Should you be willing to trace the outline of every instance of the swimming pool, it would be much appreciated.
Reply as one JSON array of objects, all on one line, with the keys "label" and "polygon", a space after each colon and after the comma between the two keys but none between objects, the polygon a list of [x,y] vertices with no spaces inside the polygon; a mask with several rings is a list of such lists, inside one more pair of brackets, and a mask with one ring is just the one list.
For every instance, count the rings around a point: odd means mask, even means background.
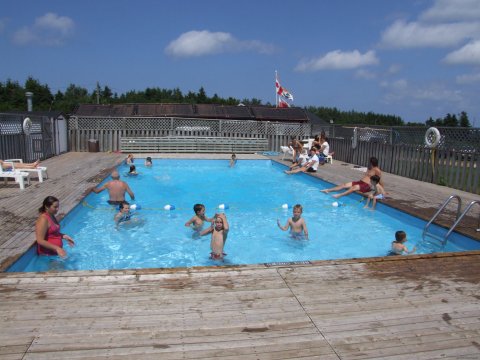
[{"label": "swimming pool", "polygon": [[[341,198],[339,207],[332,207],[334,200],[329,194],[323,194],[319,190],[332,185],[304,174],[287,176],[283,172],[286,166],[267,160],[239,160],[234,168],[230,168],[228,160],[182,160],[156,159],[152,168],[143,167],[143,160],[137,160],[136,165],[140,175],[136,177],[125,177],[128,168],[124,165],[118,167],[123,179],[129,183],[141,208],[135,215],[143,221],[139,226],[114,227],[113,217],[117,210],[107,204],[108,193],[91,194],[62,220],[62,231],[72,236],[76,242],[75,248],[66,247],[69,254],[67,259],[36,257],[32,249],[7,271],[83,270],[207,266],[223,264],[248,264],[386,256],[396,230],[404,230],[408,235],[408,247],[418,246],[425,222],[379,203],[376,211],[365,210],[358,195]],[[193,215],[194,203],[204,203],[208,217],[219,211],[218,204],[227,204],[226,214],[230,224],[230,231],[225,248],[227,255],[223,263],[209,259],[210,237],[194,238],[192,230],[183,226]],[[292,213],[292,209],[282,209],[283,204],[293,205],[298,203],[303,205],[303,215],[309,230],[309,239],[295,240],[276,226],[277,218],[284,225]],[[479,243],[455,233],[449,240],[445,251],[459,251],[479,249]],[[430,252],[438,249],[421,244],[420,252]],[[164,210],[165,205],[175,205],[175,210]],[[436,227],[437,233],[446,230]]]}]

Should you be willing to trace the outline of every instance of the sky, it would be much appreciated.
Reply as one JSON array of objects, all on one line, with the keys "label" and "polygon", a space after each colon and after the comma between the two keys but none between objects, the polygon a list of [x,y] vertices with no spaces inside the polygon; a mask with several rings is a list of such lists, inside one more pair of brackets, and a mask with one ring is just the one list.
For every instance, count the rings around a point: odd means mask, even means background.
[{"label": "sky", "polygon": [[480,126],[480,0],[408,0],[396,1],[374,0],[294,0],[247,0],[242,2],[226,0],[84,0],[80,1],[50,0],[1,0],[0,5],[0,83],[10,79],[22,83],[30,76],[49,86],[52,93],[65,90],[71,84],[93,90],[98,82],[119,94],[132,90],[144,90],[148,87],[173,89],[178,87],[184,93],[204,88],[208,96],[256,99],[275,104],[275,70],[281,85],[293,95],[295,106],[316,106],[335,107],[343,111],[370,112],[400,116],[405,122],[420,122],[466,111],[473,126]]}]

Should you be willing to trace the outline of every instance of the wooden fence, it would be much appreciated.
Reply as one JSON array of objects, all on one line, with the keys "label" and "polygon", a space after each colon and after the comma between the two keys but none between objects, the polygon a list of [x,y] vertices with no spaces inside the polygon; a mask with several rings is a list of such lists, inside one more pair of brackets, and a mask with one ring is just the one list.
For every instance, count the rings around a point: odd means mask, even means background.
[{"label": "wooden fence", "polygon": [[[331,151],[335,152],[334,159],[340,161],[367,167],[370,157],[374,156],[379,159],[380,167],[386,172],[405,177],[446,186],[480,195],[479,166],[478,162],[480,155],[476,152],[463,152],[452,150],[433,150],[420,145],[394,144],[395,145],[365,141],[358,141],[357,147],[353,150],[351,139],[329,138]],[[99,144],[99,151],[103,152],[112,151],[120,151],[120,139],[126,137],[196,136],[211,137],[244,138],[268,138],[268,151],[280,151],[280,146],[288,144],[292,135],[281,135],[243,134],[226,132],[210,131],[151,130],[93,130],[69,129],[70,151],[89,151],[88,143],[89,139],[97,139]]]},{"label": "wooden fence", "polygon": [[480,194],[480,185],[479,154],[475,152],[460,152],[462,151],[432,149],[417,145],[393,145],[359,141],[357,147],[353,150],[351,140],[333,138],[329,140],[331,150],[335,152],[335,160],[342,161],[363,166],[368,166],[370,157],[374,156],[379,159],[379,164],[383,171],[397,175],[421,181],[433,183],[473,193]]},{"label": "wooden fence", "polygon": [[133,137],[148,137],[179,136],[214,137],[233,138],[268,138],[268,151],[279,151],[280,146],[288,144],[291,138],[291,135],[273,135],[232,133],[228,132],[202,131],[158,130],[93,130],[69,129],[70,151],[89,151],[89,139],[94,139],[98,141],[99,149],[100,152],[117,151],[121,151],[120,142],[120,138]]}]

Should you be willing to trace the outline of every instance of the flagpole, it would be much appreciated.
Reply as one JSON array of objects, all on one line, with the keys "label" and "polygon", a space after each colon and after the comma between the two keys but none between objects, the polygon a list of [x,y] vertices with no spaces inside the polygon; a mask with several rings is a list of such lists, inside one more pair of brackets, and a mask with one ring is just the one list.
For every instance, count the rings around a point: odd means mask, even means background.
[{"label": "flagpole", "polygon": [[277,69],[276,71],[275,69],[275,107],[278,107],[278,95],[276,85],[278,81]]}]

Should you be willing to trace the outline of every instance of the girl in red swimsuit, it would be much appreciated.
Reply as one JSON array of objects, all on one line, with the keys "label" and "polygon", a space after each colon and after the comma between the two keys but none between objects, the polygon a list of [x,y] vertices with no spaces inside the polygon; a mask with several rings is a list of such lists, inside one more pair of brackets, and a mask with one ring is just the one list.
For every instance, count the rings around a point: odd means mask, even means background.
[{"label": "girl in red swimsuit", "polygon": [[55,216],[59,209],[59,200],[53,196],[49,196],[44,199],[42,206],[38,209],[40,214],[36,222],[36,230],[37,252],[40,255],[58,255],[62,257],[66,257],[66,253],[63,247],[63,239],[67,240],[70,246],[74,246],[74,240],[69,236],[60,232],[60,225],[56,219]]}]

